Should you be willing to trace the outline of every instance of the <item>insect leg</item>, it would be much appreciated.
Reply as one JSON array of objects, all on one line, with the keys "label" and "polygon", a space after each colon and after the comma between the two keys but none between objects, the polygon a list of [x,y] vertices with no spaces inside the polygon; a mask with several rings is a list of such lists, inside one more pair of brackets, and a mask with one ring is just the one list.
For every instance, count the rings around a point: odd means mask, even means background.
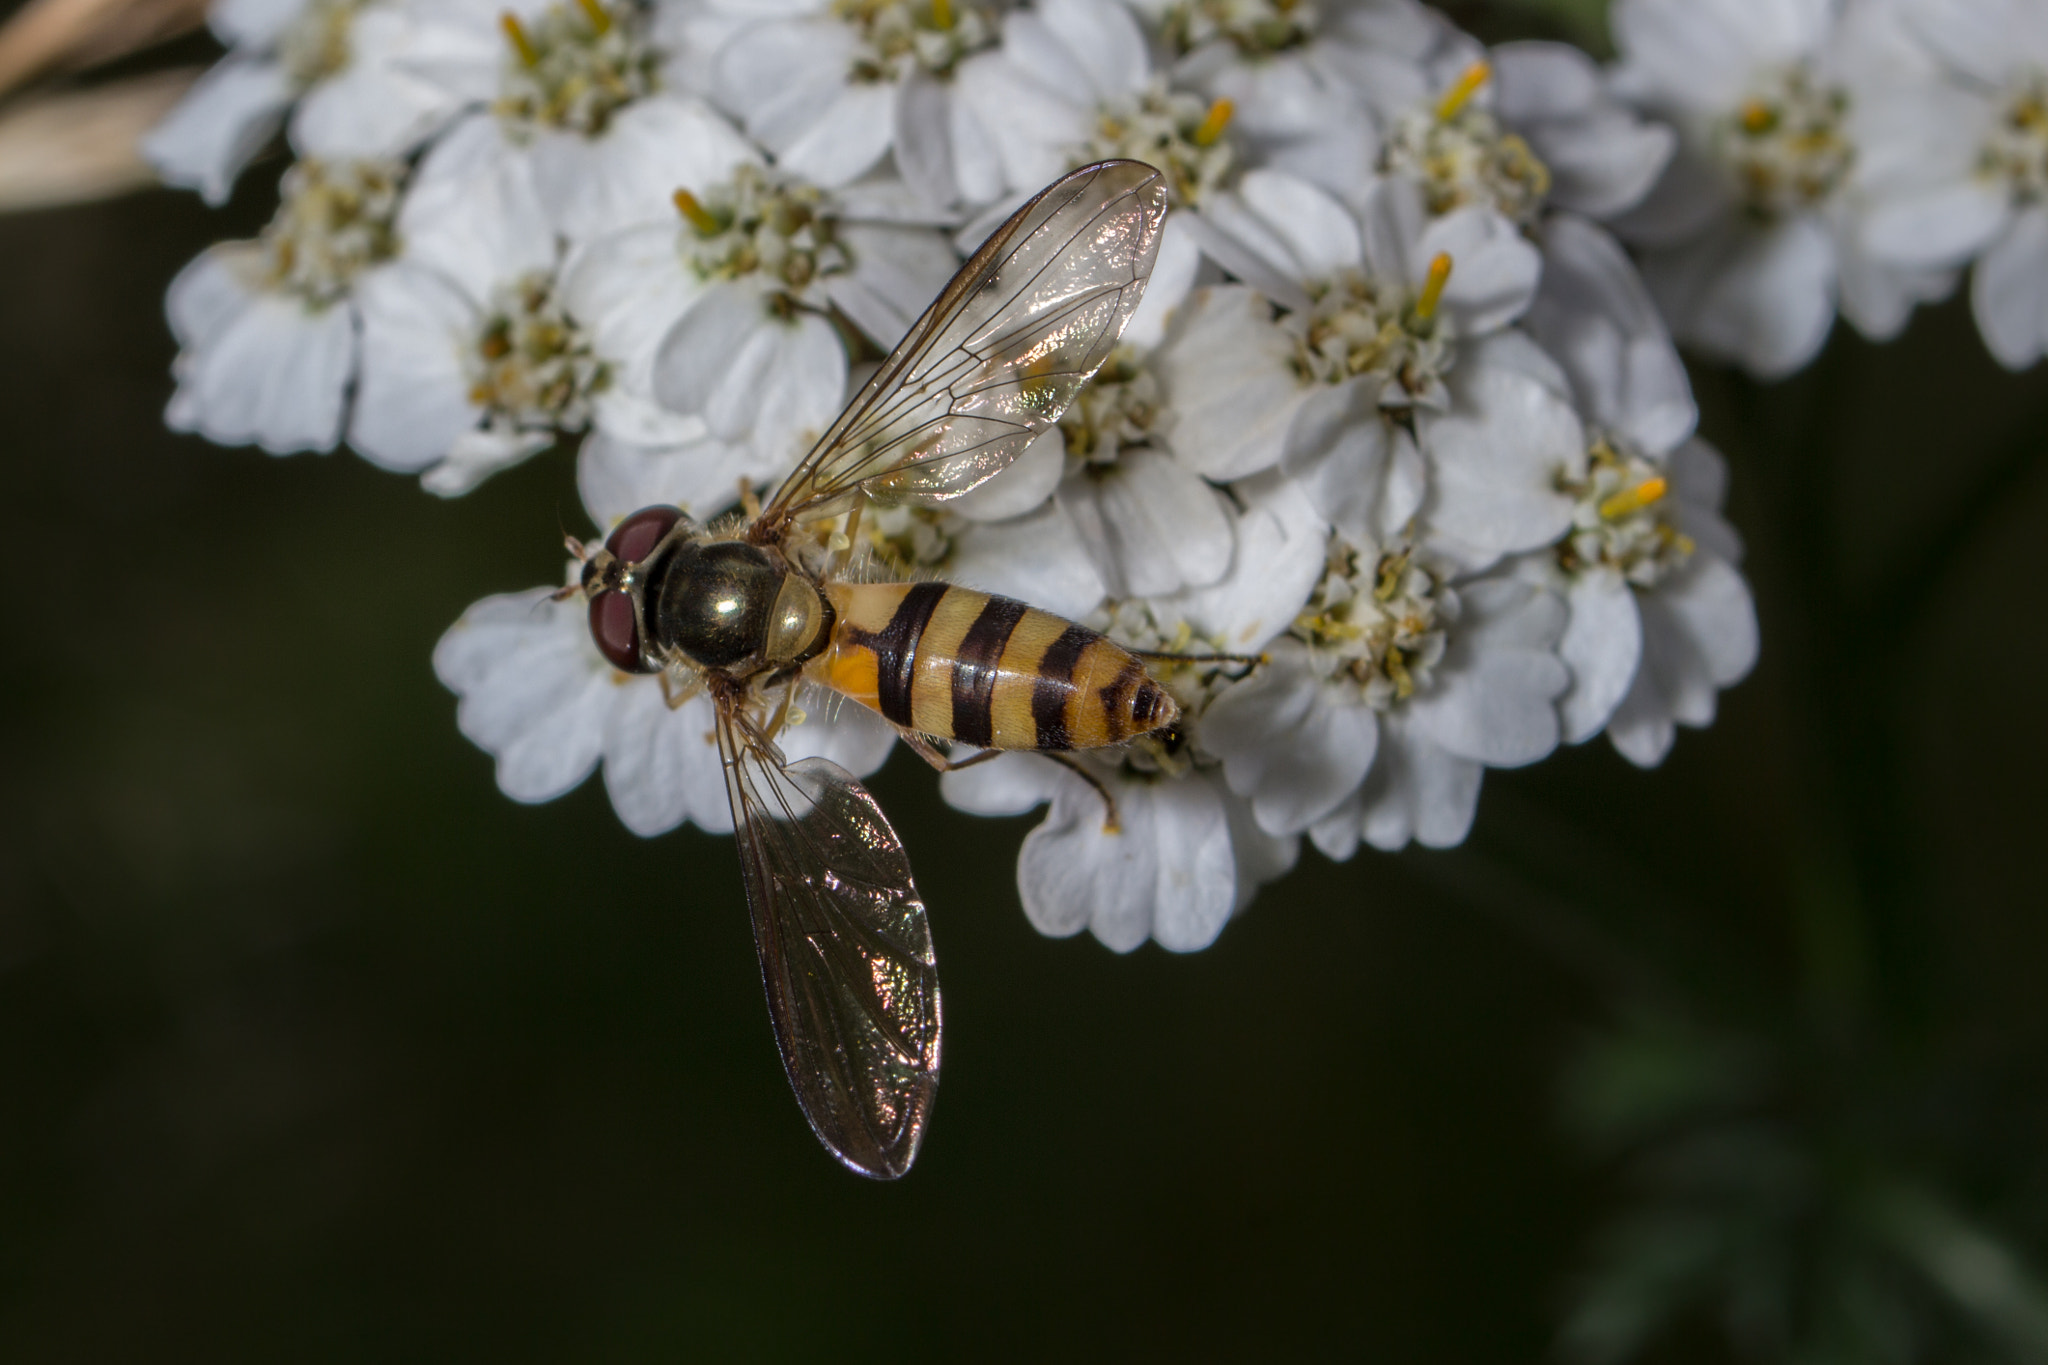
[{"label": "insect leg", "polygon": [[1114,797],[1105,785],[1081,764],[1069,756],[1060,753],[1044,752],[1042,756],[1068,769],[1090,785],[1102,800],[1105,806],[1104,833],[1114,834],[1122,831]]},{"label": "insect leg", "polygon": [[849,513],[844,535],[846,542],[845,559],[840,562],[841,567],[852,558],[858,549],[859,528],[867,500],[865,489],[857,489]]},{"label": "insect leg", "polygon": [[705,685],[705,675],[698,673],[691,675],[679,684],[675,680],[675,673],[665,668],[659,675],[665,703],[670,710],[679,708],[703,689]]},{"label": "insect leg", "polygon": [[1233,676],[1233,681],[1242,679],[1258,666],[1268,661],[1267,654],[1245,655],[1225,653],[1183,653],[1129,649],[1130,653],[1140,658],[1162,663],[1179,664],[1217,663],[1237,666],[1241,671]]},{"label": "insect leg", "polygon": [[761,513],[761,503],[750,479],[742,475],[738,482],[739,495],[744,513],[750,521],[758,519]]},{"label": "insect leg", "polygon": [[942,773],[966,769],[1000,756],[1005,751],[998,749],[984,750],[965,760],[955,760],[939,750],[921,735],[908,731],[899,731],[899,738],[915,753],[937,771]]}]

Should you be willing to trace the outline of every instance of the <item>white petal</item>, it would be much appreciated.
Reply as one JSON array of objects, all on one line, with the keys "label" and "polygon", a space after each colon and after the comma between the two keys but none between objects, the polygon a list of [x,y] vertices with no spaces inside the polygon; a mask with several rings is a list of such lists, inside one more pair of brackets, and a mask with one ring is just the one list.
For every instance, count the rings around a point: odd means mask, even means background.
[{"label": "white petal", "polygon": [[1864,219],[1862,241],[1873,254],[1902,265],[1941,266],[1963,263],[1987,247],[2005,227],[2012,210],[2009,190],[1995,181],[1974,175],[1926,187],[1918,192],[1891,197],[1871,209]]},{"label": "white petal", "polygon": [[1446,414],[1417,413],[1418,436],[1433,473],[1424,514],[1433,532],[1458,546],[1461,560],[1473,564],[1551,543],[1569,528],[1575,502],[1559,487],[1560,476],[1577,470],[1586,452],[1586,438],[1569,402],[1522,374],[1490,365],[1458,369],[1452,376],[1453,407]]},{"label": "white petal", "polygon": [[611,363],[616,386],[638,393],[651,393],[654,358],[662,338],[702,293],[703,284],[695,272],[684,267],[678,252],[677,227],[671,223],[650,223],[605,236],[579,251],[563,277],[558,296],[564,308],[584,327],[595,353]]},{"label": "white petal", "polygon": [[465,352],[475,344],[482,318],[471,301],[438,273],[402,261],[365,275],[357,288],[363,333],[363,357],[349,439],[361,455],[386,469],[418,471],[447,456],[457,438],[476,424],[483,410],[468,397],[472,382],[464,363]]},{"label": "white petal", "polygon": [[487,598],[473,605],[437,644],[432,658],[437,677],[458,696],[457,723],[463,734],[497,759],[498,784],[510,797],[525,802],[549,801],[578,785],[597,763],[601,751],[608,705],[616,699],[610,672],[591,643],[581,604],[550,602],[548,588]]},{"label": "white petal", "polygon": [[599,136],[549,132],[535,137],[534,175],[543,202],[551,208],[554,230],[577,242],[640,223],[675,224],[674,190],[727,181],[739,164],[758,164],[759,156],[736,129],[698,100],[664,95],[634,102],[618,112]]},{"label": "white petal", "polygon": [[1090,3],[1086,0],[1042,0],[1037,7],[1038,17],[1087,75],[1090,94],[1098,101],[1141,90],[1148,78],[1150,64],[1142,31],[1122,6]]},{"label": "white petal", "polygon": [[605,718],[603,775],[607,792],[622,823],[635,834],[648,838],[690,821],[713,833],[728,832],[732,827],[711,702],[702,693],[671,710],[656,679],[619,676],[615,699]]},{"label": "white petal", "polygon": [[488,298],[493,288],[528,272],[552,269],[557,255],[556,236],[533,181],[531,161],[525,150],[506,143],[494,119],[478,116],[458,125],[429,151],[408,193],[398,223],[404,259],[434,268],[479,302]]},{"label": "white petal", "polygon": [[[1753,667],[1758,654],[1759,634],[1752,597],[1741,574],[1725,560],[1708,553],[1697,553],[1682,573],[1660,585],[1652,595],[1658,610],[1668,614],[1673,624],[1686,635],[1704,666],[1708,680],[1717,688],[1725,688],[1743,679]],[[1711,718],[1710,710],[1700,724]]]},{"label": "white petal", "polygon": [[894,90],[884,83],[844,86],[819,119],[803,135],[792,140],[777,158],[779,167],[828,188],[846,184],[866,173],[888,152],[894,136]]},{"label": "white petal", "polygon": [[1230,790],[1249,800],[1259,828],[1278,836],[1306,831],[1359,787],[1372,763],[1378,732],[1374,712],[1354,699],[1346,702],[1309,672],[1304,646],[1290,637],[1273,642],[1266,661],[1249,678],[1226,689],[1201,715],[1198,744],[1223,761]]},{"label": "white petal", "polygon": [[587,437],[578,455],[578,489],[595,524],[602,528],[642,507],[657,504],[679,505],[703,521],[732,505],[741,479],[757,484],[775,472],[746,445],[732,445],[704,436],[699,422],[694,433],[666,443],[639,443],[599,428]]},{"label": "white petal", "polygon": [[1030,442],[1010,466],[967,493],[949,501],[946,509],[969,520],[984,522],[1004,521],[1038,509],[1055,491],[1065,473],[1065,446],[1061,429],[1055,424]]},{"label": "white petal", "polygon": [[205,74],[164,118],[140,140],[139,149],[168,185],[197,190],[209,205],[224,205],[241,170],[276,132],[293,95],[290,80],[278,63],[230,56]]},{"label": "white petal", "polygon": [[1579,743],[1601,731],[1633,682],[1641,655],[1641,625],[1634,592],[1614,572],[1594,571],[1582,575],[1566,589],[1571,616],[1558,651],[1572,674],[1572,686],[1559,701],[1564,743]]},{"label": "white petal", "polygon": [[960,260],[941,233],[927,229],[886,224],[840,222],[839,239],[855,260],[852,272],[826,277],[821,284],[827,296],[863,331],[883,349],[893,348],[958,269]]},{"label": "white petal", "polygon": [[[950,806],[968,813],[989,816],[1019,816],[1048,801],[1071,774],[1044,758],[1020,752],[967,768],[944,773],[940,778],[941,795]],[[1079,931],[1077,925],[1068,933]]]},{"label": "white petal", "polygon": [[1233,539],[1232,522],[1207,482],[1161,450],[1142,448],[1125,451],[1112,466],[1083,466],[1059,486],[1058,496],[1111,597],[1159,596],[1189,586],[1206,586],[1220,580],[1230,567]]},{"label": "white petal", "polygon": [[438,48],[437,37],[420,18],[397,6],[364,6],[349,23],[350,62],[339,71],[315,84],[306,92],[291,120],[291,142],[302,155],[364,158],[403,157],[454,117],[466,101],[456,90],[423,74],[413,63],[447,55],[437,50],[431,57],[424,49]]},{"label": "white petal", "polygon": [[1271,321],[1271,305],[1255,291],[1241,286],[1219,286],[1195,293],[1153,365],[1166,385],[1178,417],[1171,436],[1176,455],[1198,474],[1220,481],[1236,479],[1272,466],[1280,460],[1290,423],[1305,393],[1293,368],[1294,342]]},{"label": "white petal", "polygon": [[423,490],[442,497],[454,497],[466,494],[494,474],[530,459],[554,444],[554,433],[548,430],[488,427],[461,432],[450,445],[446,457],[425,471],[420,478]]},{"label": "white petal", "polygon": [[1220,793],[1203,775],[1192,774],[1177,781],[1154,783],[1151,788],[1152,824],[1158,878],[1154,896],[1151,932],[1153,939],[1169,951],[1190,952],[1210,946],[1228,920],[1237,904],[1236,873],[1229,828]]},{"label": "white petal", "polygon": [[1406,427],[1392,421],[1380,406],[1381,383],[1373,378],[1364,378],[1341,385],[1318,388],[1301,404],[1288,432],[1280,471],[1299,483],[1320,514],[1352,544],[1365,544],[1376,537],[1388,491],[1388,481],[1397,446],[1414,444]]},{"label": "white petal", "polygon": [[1383,721],[1380,747],[1363,791],[1362,830],[1365,840],[1385,852],[1398,850],[1412,839],[1428,847],[1452,847],[1462,842],[1470,830],[1483,775],[1482,764],[1449,753],[1416,731],[1404,716],[1392,712]]},{"label": "white petal", "polygon": [[1287,874],[1299,860],[1300,836],[1274,836],[1259,828],[1245,802],[1225,796],[1222,802],[1228,824],[1236,877],[1236,896],[1232,914],[1241,914],[1255,899],[1261,886]]},{"label": "white petal", "polygon": [[1152,912],[1160,880],[1149,790],[1126,785],[1118,791],[1120,830],[1105,831],[1105,806],[1094,790],[1077,777],[1063,773],[1045,820],[1025,837],[1018,860],[1019,891],[1027,918],[1040,933],[1063,938],[1088,927],[1113,951],[1128,952],[1142,944],[1152,931]]},{"label": "white petal", "polygon": [[702,415],[713,435],[724,441],[748,441],[765,456],[793,461],[837,411],[845,392],[846,354],[828,323],[807,313],[786,320],[772,314],[763,284],[750,278],[712,286],[675,326],[659,347],[653,371],[656,397],[674,412]]},{"label": "white petal", "polygon": [[1876,258],[1852,237],[1838,245],[1839,308],[1843,316],[1866,337],[1875,341],[1891,340],[1901,332],[1913,309],[1921,303],[1936,301],[1952,293],[1961,271],[1954,268],[1905,267]]},{"label": "white petal", "polygon": [[1974,314],[1989,351],[2007,369],[2018,370],[2029,366],[2048,349],[2048,206],[2033,205],[2016,216],[2008,229],[1977,265],[1972,281],[1971,295]]},{"label": "white petal", "polygon": [[1329,530],[1298,485],[1276,473],[1266,473],[1236,485],[1233,491],[1244,506],[1236,521],[1236,552],[1227,575],[1214,586],[1190,589],[1151,603],[1161,622],[1184,618],[1202,638],[1220,640],[1227,650],[1253,653],[1291,624],[1324,570]]},{"label": "white petal", "polygon": [[1337,200],[1311,184],[1294,176],[1268,170],[1253,170],[1244,176],[1239,190],[1244,202],[1286,254],[1270,263],[1300,281],[1330,280],[1342,270],[1358,268],[1363,260],[1358,224]]},{"label": "white petal", "polygon": [[785,730],[777,743],[791,762],[810,757],[824,757],[862,778],[881,768],[895,747],[896,731],[877,714],[860,705],[832,698],[830,693],[816,692],[806,703],[814,712],[804,723]]},{"label": "white petal", "polygon": [[1737,361],[1762,378],[1780,378],[1810,362],[1824,341],[1833,318],[1836,279],[1834,248],[1820,222],[1801,216],[1763,229],[1733,225],[1681,250],[1651,255],[1645,262],[1646,279],[1678,336],[1716,357]]},{"label": "white petal", "polygon": [[794,142],[827,115],[836,97],[842,93],[858,40],[846,25],[803,18],[754,24],[733,34],[715,57],[716,98],[722,106],[739,113],[749,133],[779,156]]},{"label": "white petal", "polygon": [[1576,215],[1558,213],[1545,220],[1543,239],[1544,270],[1538,294],[1524,322],[1528,330],[1563,364],[1586,414],[1600,427],[1624,436],[1640,450],[1653,455],[1672,449],[1697,423],[1697,409],[1683,365],[1636,269],[1611,235]]},{"label": "white petal", "polygon": [[1415,732],[1454,755],[1492,766],[1519,766],[1546,756],[1559,742],[1559,724],[1554,702],[1569,686],[1570,676],[1554,650],[1567,622],[1564,601],[1542,587],[1508,578],[1489,578],[1465,585],[1459,590],[1465,613],[1452,630],[1432,687],[1407,701],[1406,712]]},{"label": "white petal", "polygon": [[256,297],[210,338],[203,350],[189,352],[179,360],[180,388],[166,417],[175,428],[193,431],[219,444],[255,443],[274,454],[331,449],[339,439],[346,388],[357,357],[351,309],[345,302],[314,312],[294,298],[266,293]]},{"label": "white petal", "polygon": [[1543,265],[1538,251],[1510,222],[1492,208],[1469,206],[1430,221],[1419,241],[1409,282],[1421,286],[1436,255],[1449,255],[1453,267],[1442,297],[1445,312],[1456,322],[1459,334],[1467,338],[1484,336],[1523,315],[1534,296]]},{"label": "white petal", "polygon": [[1105,587],[1066,514],[1050,503],[1014,520],[975,524],[964,529],[946,574],[950,581],[1017,599],[1059,616],[1077,620],[1092,611],[1105,597]]},{"label": "white petal", "polygon": [[254,243],[220,243],[203,252],[182,268],[169,286],[166,297],[166,317],[181,347],[201,350],[261,295],[259,284],[263,265],[261,248]]}]

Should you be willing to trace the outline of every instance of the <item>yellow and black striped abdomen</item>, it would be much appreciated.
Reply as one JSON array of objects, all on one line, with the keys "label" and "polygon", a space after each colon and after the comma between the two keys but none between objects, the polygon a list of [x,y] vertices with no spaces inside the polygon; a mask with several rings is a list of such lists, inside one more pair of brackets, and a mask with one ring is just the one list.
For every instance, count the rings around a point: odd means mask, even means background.
[{"label": "yellow and black striped abdomen", "polygon": [[805,669],[808,678],[870,707],[903,728],[984,748],[1056,750],[1098,747],[1163,727],[1178,717],[1178,707],[1135,656],[1100,634],[1016,601],[942,583],[831,583],[826,590],[836,614],[830,646]]}]

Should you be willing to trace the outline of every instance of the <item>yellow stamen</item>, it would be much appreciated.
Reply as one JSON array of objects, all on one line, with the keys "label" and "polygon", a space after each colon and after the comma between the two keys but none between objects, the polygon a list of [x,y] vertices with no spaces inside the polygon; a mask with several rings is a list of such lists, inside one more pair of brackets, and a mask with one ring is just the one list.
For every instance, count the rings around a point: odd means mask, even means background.
[{"label": "yellow stamen", "polygon": [[719,219],[703,206],[688,189],[678,188],[673,195],[673,200],[678,210],[691,225],[701,234],[708,237],[717,235],[724,229]]},{"label": "yellow stamen", "polygon": [[1415,306],[1416,317],[1425,321],[1431,318],[1439,306],[1442,295],[1452,272],[1452,257],[1447,253],[1440,252],[1434,257],[1429,266],[1426,279]]},{"label": "yellow stamen", "polygon": [[596,35],[600,36],[606,33],[612,25],[612,18],[609,13],[598,0],[576,0],[579,6]]},{"label": "yellow stamen", "polygon": [[1760,135],[1771,131],[1777,123],[1777,116],[1774,110],[1762,100],[1750,99],[1742,105],[1739,112],[1740,124],[1744,131],[1752,135]]},{"label": "yellow stamen", "polygon": [[932,9],[932,21],[935,28],[948,32],[955,26],[956,17],[951,0],[933,0]]},{"label": "yellow stamen", "polygon": [[517,16],[508,11],[501,15],[501,26],[523,64],[529,67],[536,66],[541,57]]},{"label": "yellow stamen", "polygon": [[1234,114],[1234,102],[1227,98],[1218,98],[1213,102],[1202,120],[1190,136],[1190,140],[1200,147],[1212,146],[1221,136]]},{"label": "yellow stamen", "polygon": [[1662,499],[1668,491],[1668,481],[1659,475],[1648,479],[1633,488],[1620,491],[1602,501],[1596,510],[1603,519],[1614,520],[1649,506]]},{"label": "yellow stamen", "polygon": [[1446,122],[1455,117],[1491,76],[1491,66],[1482,59],[1471,63],[1440,99],[1435,112],[1438,121]]}]

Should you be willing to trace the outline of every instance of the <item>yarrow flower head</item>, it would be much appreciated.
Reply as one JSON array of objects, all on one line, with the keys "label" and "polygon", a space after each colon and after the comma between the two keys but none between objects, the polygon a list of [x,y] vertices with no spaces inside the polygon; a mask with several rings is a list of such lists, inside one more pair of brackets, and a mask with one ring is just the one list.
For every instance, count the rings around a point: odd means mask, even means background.
[{"label": "yarrow flower head", "polygon": [[1491,73],[1483,63],[1476,63],[1435,103],[1412,107],[1395,118],[1386,132],[1378,168],[1384,174],[1409,176],[1423,185],[1428,211],[1439,215],[1473,203],[1491,206],[1523,227],[1533,223],[1545,208],[1552,185],[1551,171],[1521,135],[1504,128],[1498,116],[1485,104],[1472,98]]},{"label": "yarrow flower head", "polygon": [[1647,200],[1616,224],[1624,236],[1643,247],[1645,277],[1675,335],[1714,358],[1737,361],[1761,377],[1780,377],[1806,364],[1822,346],[1838,304],[1850,321],[1873,337],[1894,334],[1915,302],[1945,292],[1951,275],[1883,262],[1867,253],[1860,224],[1869,159],[1864,144],[1872,113],[1888,100],[1899,79],[1895,49],[1879,32],[1891,21],[1883,5],[1813,5],[1784,9],[1768,23],[1733,1],[1619,0],[1613,18],[1621,59],[1613,86],[1642,109],[1667,117],[1680,133],[1682,148]]},{"label": "yarrow flower head", "polygon": [[[1010,756],[942,778],[950,803],[991,815],[1049,807],[1018,861],[1025,911],[1048,934],[1089,930],[1112,947],[1200,948],[1311,840],[1328,855],[1464,839],[1487,766],[1515,766],[1602,731],[1633,761],[1652,764],[1754,658],[1754,622],[1711,451],[1693,441],[1691,394],[1645,286],[1601,222],[1631,214],[1671,157],[1675,134],[1617,101],[1590,58],[1552,43],[1484,48],[1414,0],[1037,0],[998,6],[962,0],[667,0],[652,8],[619,0],[292,0],[241,35],[206,104],[214,181],[224,145],[292,106],[299,151],[346,125],[372,153],[302,155],[260,240],[217,248],[182,274],[169,303],[182,346],[173,424],[278,450],[351,445],[449,495],[539,451],[576,444],[578,489],[600,529],[651,503],[681,504],[702,521],[786,474],[843,405],[860,364],[897,343],[989,229],[1061,173],[1126,156],[1160,167],[1171,206],[1144,301],[1097,375],[998,478],[940,507],[869,503],[847,545],[856,578],[938,578],[1029,602],[1137,648],[1181,710],[1175,729],[1111,751]],[[635,831],[731,827],[709,703],[608,665],[579,606],[540,589],[476,604],[435,652],[465,732],[495,756],[508,794],[548,800],[601,766],[619,816]],[[1672,105],[1724,225],[1837,224],[1869,186],[1858,87],[1820,47],[1773,38],[1704,96],[1681,80]],[[871,772],[893,733],[860,707],[807,696],[780,746]],[[1976,174],[2023,217],[2048,172],[2021,111],[1974,141]]]},{"label": "yarrow flower head", "polygon": [[361,272],[392,258],[397,252],[396,218],[406,171],[402,164],[388,161],[329,162],[308,157],[287,170],[280,188],[281,205],[260,239],[267,258],[269,286],[300,298],[313,308],[325,308],[347,296]]},{"label": "yarrow flower head", "polygon": [[355,300],[366,276],[386,266],[400,250],[397,218],[406,168],[392,161],[336,161],[308,158],[286,172],[280,206],[258,241],[218,245],[190,264],[172,285],[167,308],[182,348],[174,369],[180,382],[166,416],[171,426],[226,443],[253,442],[273,453],[329,449],[340,440],[349,389],[358,370],[360,319]]},{"label": "yarrow flower head", "polygon": [[535,271],[494,287],[474,343],[464,359],[473,378],[469,398],[484,409],[484,423],[490,428],[579,431],[588,423],[593,397],[608,385],[610,368],[593,354],[589,340],[561,308],[551,272]]},{"label": "yarrow flower head", "polygon": [[1919,61],[1893,82],[1888,110],[1864,132],[1872,171],[1862,243],[1871,255],[1901,268],[1947,273],[1973,263],[1971,301],[1979,328],[1992,355],[2007,368],[2022,369],[2048,353],[2048,299],[2037,286],[2048,269],[2048,24],[2034,5],[1995,0],[1962,5],[1950,0],[1900,0],[1898,7]]},{"label": "yarrow flower head", "polygon": [[578,0],[573,4],[553,3],[530,24],[508,11],[502,20],[511,49],[495,111],[515,127],[543,125],[591,136],[604,132],[617,110],[658,90],[661,58],[647,37],[636,6],[625,4],[610,8],[600,0]]}]

